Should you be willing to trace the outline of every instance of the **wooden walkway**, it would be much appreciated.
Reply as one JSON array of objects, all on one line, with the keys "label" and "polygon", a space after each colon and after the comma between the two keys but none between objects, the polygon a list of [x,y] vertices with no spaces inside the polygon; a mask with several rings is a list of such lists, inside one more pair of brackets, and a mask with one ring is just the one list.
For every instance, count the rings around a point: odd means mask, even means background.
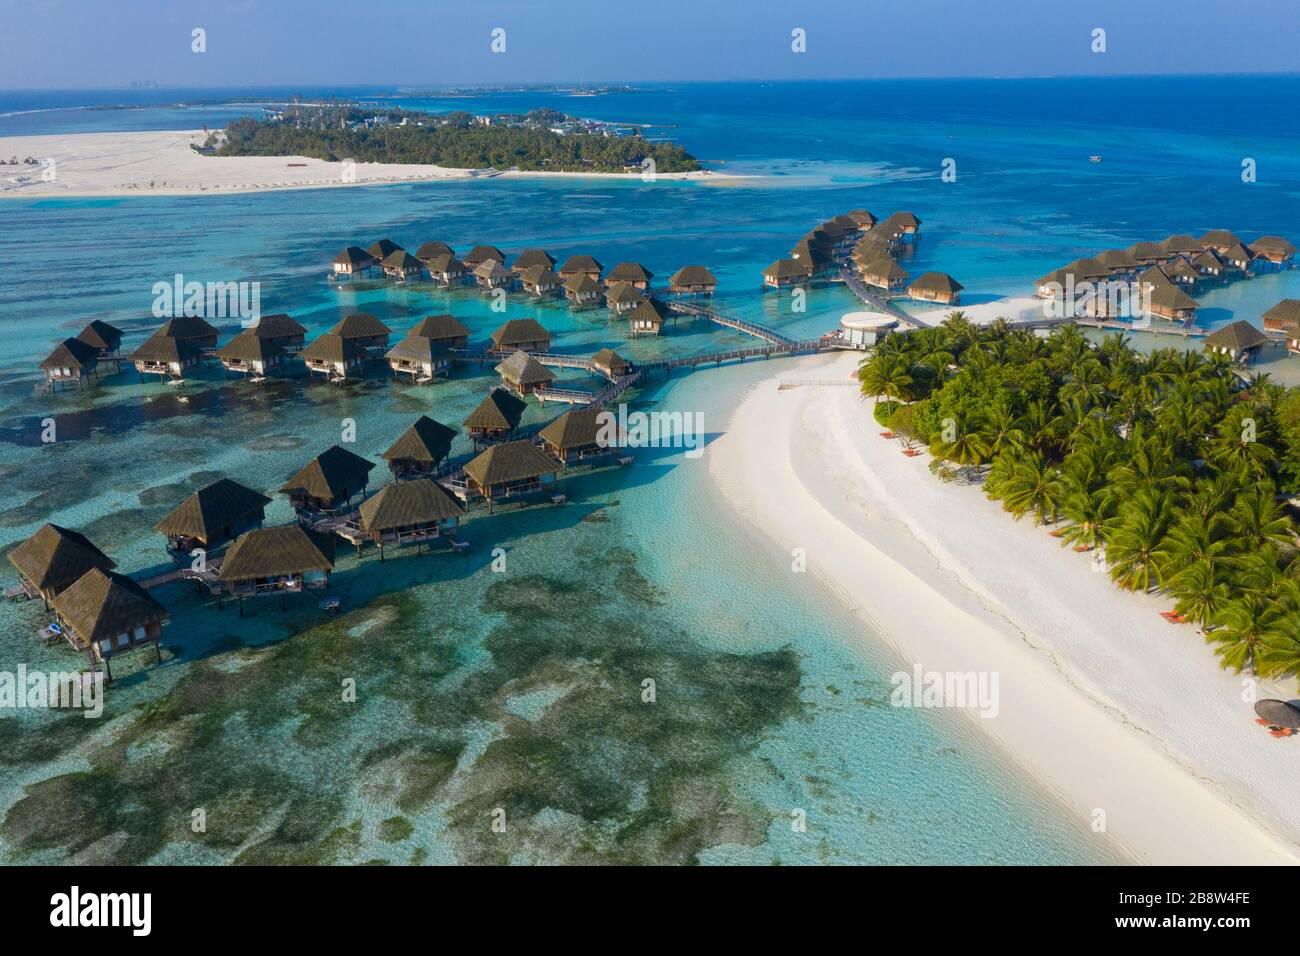
[{"label": "wooden walkway", "polygon": [[1136,326],[1132,323],[1116,320],[1107,320],[1091,318],[1076,318],[1072,321],[1078,326],[1103,330],[1127,332],[1142,332],[1154,334],[1164,334],[1175,335],[1189,338],[1204,337],[1210,334],[1209,330],[1194,325],[1180,326],[1158,326],[1153,324],[1145,326]]},{"label": "wooden walkway", "polygon": [[850,269],[845,268],[840,271],[840,280],[865,303],[874,309],[896,319],[907,328],[915,329],[932,327],[928,322],[906,312],[892,303]]},{"label": "wooden walkway", "polygon": [[683,301],[669,301],[666,306],[673,312],[691,315],[706,319],[720,326],[743,332],[778,346],[797,344],[795,340],[771,328],[720,313],[710,308]]},{"label": "wooden walkway", "polygon": [[136,583],[146,590],[160,587],[183,580],[196,580],[206,584],[210,589],[218,584],[218,574],[224,554],[210,559],[206,563],[206,570],[199,572],[189,565],[180,566],[165,572],[142,579],[137,579]]}]

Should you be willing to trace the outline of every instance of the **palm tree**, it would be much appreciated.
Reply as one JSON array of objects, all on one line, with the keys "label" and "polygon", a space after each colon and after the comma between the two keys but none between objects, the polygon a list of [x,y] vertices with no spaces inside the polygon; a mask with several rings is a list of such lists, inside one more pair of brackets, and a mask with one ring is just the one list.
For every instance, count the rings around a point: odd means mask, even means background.
[{"label": "palm tree", "polygon": [[910,364],[903,355],[891,354],[882,355],[878,354],[863,362],[859,371],[862,395],[878,399],[882,397],[898,400],[906,400],[914,380],[909,372]]},{"label": "palm tree", "polygon": [[1044,521],[1054,522],[1058,515],[1063,495],[1063,488],[1058,470],[1040,453],[1035,452],[1024,458],[1016,460],[1004,480],[995,484],[995,489],[1002,499],[1004,508],[1018,519],[1027,513],[1033,512],[1035,526]]},{"label": "palm tree", "polygon": [[980,465],[988,459],[989,449],[979,428],[964,415],[953,419],[945,427],[951,429],[951,440],[942,436],[931,444],[931,453],[937,457],[951,461],[961,466]]},{"label": "palm tree", "polygon": [[1121,508],[1116,520],[1104,527],[1103,534],[1106,545],[1106,555],[1112,579],[1125,589],[1148,591],[1160,581],[1158,552],[1170,526],[1174,499],[1169,491],[1148,487],[1137,492],[1132,499]]},{"label": "palm tree", "polygon": [[1224,579],[1222,568],[1213,561],[1204,560],[1189,564],[1173,577],[1169,588],[1176,600],[1175,610],[1179,614],[1204,626],[1216,617],[1225,607],[1231,596],[1230,590]]},{"label": "palm tree", "polygon": [[1275,647],[1283,644],[1294,633],[1292,616],[1285,605],[1269,599],[1260,592],[1243,592],[1223,606],[1212,619],[1214,627],[1206,632],[1207,641],[1215,645],[1215,651],[1224,666],[1239,672],[1248,667],[1257,671],[1261,655],[1270,643]]}]

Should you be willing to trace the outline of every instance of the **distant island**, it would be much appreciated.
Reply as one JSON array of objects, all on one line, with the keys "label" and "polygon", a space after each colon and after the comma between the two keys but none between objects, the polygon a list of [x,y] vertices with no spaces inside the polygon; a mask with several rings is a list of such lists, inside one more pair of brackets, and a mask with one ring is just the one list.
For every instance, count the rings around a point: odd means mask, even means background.
[{"label": "distant island", "polygon": [[619,173],[640,170],[649,159],[659,174],[700,171],[700,163],[677,144],[647,140],[637,127],[581,119],[553,110],[481,115],[458,111],[443,114],[335,103],[291,104],[260,119],[244,118],[231,121],[223,132],[211,133],[204,151],[217,156],[305,156],[332,162],[347,159],[368,163],[428,164],[457,169],[513,169],[536,171]]}]

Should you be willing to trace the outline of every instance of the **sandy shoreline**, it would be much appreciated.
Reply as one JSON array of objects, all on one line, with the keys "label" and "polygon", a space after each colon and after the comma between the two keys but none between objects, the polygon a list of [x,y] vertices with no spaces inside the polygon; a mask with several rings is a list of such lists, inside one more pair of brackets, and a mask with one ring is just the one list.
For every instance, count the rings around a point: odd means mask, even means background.
[{"label": "sandy shoreline", "polygon": [[[483,171],[446,168],[432,165],[358,163],[346,168],[344,163],[301,157],[218,157],[198,155],[190,146],[203,143],[207,135],[200,130],[93,133],[40,136],[0,137],[0,158],[37,159],[37,165],[0,166],[0,196],[25,198],[202,195],[491,178],[524,179],[573,178],[641,181],[638,173],[579,173],[532,171]],[[705,170],[687,173],[659,173],[655,179],[721,182],[742,178]]]},{"label": "sandy shoreline", "polygon": [[[1219,669],[1211,651],[1192,627],[1167,625],[1157,614],[1169,601],[1119,592],[1104,574],[1091,574],[1088,561],[1028,522],[1015,522],[975,487],[942,484],[927,471],[928,456],[905,458],[898,443],[880,438],[869,408],[852,386],[807,386],[778,390],[779,379],[849,379],[859,356],[842,354],[793,360],[745,397],[725,434],[709,447],[712,475],[736,509],[782,549],[805,548],[811,570],[907,660],[932,671],[997,672],[1001,684],[998,716],[973,719],[1077,814],[1080,832],[1090,833],[1095,811],[1104,810],[1106,831],[1141,862],[1161,864],[1291,864],[1300,861],[1300,808],[1294,799],[1294,781],[1300,778],[1300,748],[1264,734],[1241,698],[1240,678]],[[1260,696],[1295,697],[1293,685],[1264,686]]]}]

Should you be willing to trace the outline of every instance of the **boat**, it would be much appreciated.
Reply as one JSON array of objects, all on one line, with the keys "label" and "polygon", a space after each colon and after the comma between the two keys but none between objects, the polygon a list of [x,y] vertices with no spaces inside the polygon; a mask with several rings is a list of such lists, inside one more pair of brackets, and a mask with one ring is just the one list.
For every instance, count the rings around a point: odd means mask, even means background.
[{"label": "boat", "polygon": [[1098,163],[1102,162],[1102,157],[1099,155],[1091,155],[1088,160],[1093,163]]}]

